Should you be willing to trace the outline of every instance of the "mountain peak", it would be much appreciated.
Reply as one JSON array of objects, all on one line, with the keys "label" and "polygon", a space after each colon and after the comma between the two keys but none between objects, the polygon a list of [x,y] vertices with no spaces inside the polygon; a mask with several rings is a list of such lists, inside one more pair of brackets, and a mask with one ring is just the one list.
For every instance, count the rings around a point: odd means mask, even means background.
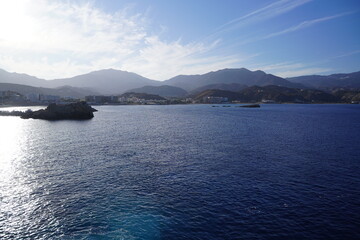
[{"label": "mountain peak", "polygon": [[195,89],[206,85],[219,84],[233,84],[233,83],[250,86],[257,85],[261,86],[270,85],[275,85],[287,87],[304,87],[300,84],[292,83],[282,78],[269,74],[259,70],[254,72],[249,70],[245,68],[227,68],[212,72],[201,75],[184,75],[175,77],[165,82],[165,83],[170,85],[179,87],[184,89],[188,91],[191,91]]}]

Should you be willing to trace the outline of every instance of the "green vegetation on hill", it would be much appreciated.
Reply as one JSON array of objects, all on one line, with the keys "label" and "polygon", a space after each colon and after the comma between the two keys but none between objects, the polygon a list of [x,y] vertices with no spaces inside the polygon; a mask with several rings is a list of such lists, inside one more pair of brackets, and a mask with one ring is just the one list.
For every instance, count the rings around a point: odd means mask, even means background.
[{"label": "green vegetation on hill", "polygon": [[336,90],[333,93],[333,95],[337,97],[342,102],[350,103],[353,102],[360,102],[360,91],[358,90],[359,91]]},{"label": "green vegetation on hill", "polygon": [[235,92],[239,91],[248,87],[247,85],[235,83],[226,84],[222,83],[217,83],[219,84],[212,84],[203,86],[195,89],[191,91],[191,94],[196,94],[206,90],[216,89],[219,90],[231,91]]},{"label": "green vegetation on hill", "polygon": [[273,100],[280,103],[287,102],[302,102],[309,103],[313,102],[318,103],[333,103],[338,101],[337,97],[329,93],[323,91],[311,89],[303,89],[289,88],[270,85],[271,86],[260,87],[256,86],[245,89],[239,92],[241,96],[241,101],[252,101]]}]

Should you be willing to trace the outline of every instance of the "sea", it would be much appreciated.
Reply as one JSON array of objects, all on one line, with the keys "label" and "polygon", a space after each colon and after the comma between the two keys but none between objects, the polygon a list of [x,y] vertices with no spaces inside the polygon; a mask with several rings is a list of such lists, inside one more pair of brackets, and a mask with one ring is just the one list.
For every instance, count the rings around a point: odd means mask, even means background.
[{"label": "sea", "polygon": [[53,121],[0,117],[0,239],[122,239],[126,240],[175,239],[213,240],[228,239],[360,239],[360,105],[324,104],[262,104],[260,108],[243,108],[231,104],[221,105],[114,106],[95,106],[98,111],[93,119],[80,121],[65,120]]}]

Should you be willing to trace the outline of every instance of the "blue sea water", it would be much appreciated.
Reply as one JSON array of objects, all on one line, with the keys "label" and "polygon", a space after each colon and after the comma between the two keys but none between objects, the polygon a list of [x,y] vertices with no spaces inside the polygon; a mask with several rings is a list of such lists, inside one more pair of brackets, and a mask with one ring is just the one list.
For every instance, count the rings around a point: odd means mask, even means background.
[{"label": "blue sea water", "polygon": [[99,106],[94,119],[86,121],[61,121],[25,120],[15,117],[0,117],[0,239],[200,239],[360,239],[360,105],[263,105],[258,109],[204,105],[167,106]]}]

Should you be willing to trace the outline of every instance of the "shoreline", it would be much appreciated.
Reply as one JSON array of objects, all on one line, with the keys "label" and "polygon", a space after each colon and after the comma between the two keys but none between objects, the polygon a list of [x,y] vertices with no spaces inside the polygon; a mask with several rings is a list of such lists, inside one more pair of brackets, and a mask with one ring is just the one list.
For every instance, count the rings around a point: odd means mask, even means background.
[{"label": "shoreline", "polygon": [[[230,105],[228,104],[235,105],[256,104],[267,105],[279,105],[284,104],[305,105],[360,105],[360,104],[348,103],[293,103],[289,102],[279,103],[275,103],[249,102],[246,102],[242,103],[198,103],[178,104],[94,104],[88,103],[89,105],[94,106],[166,106],[175,105],[173,106],[180,105],[210,105],[208,106],[215,105]],[[47,104],[28,104],[24,105],[0,105],[0,109],[12,108],[17,107],[21,108],[22,107],[46,107],[49,105]]]}]

